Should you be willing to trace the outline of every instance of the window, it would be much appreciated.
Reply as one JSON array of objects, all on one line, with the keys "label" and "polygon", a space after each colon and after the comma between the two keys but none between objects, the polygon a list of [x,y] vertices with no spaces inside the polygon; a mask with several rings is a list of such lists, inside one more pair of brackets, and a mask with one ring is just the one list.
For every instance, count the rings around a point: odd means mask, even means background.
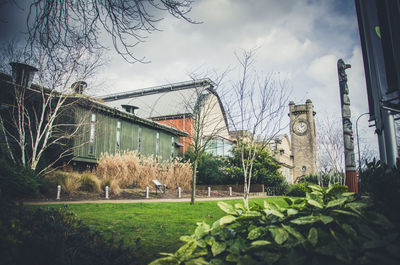
[{"label": "window", "polygon": [[140,154],[141,150],[141,143],[142,139],[141,132],[142,134],[142,129],[143,128],[139,127],[138,132],[138,151]]},{"label": "window", "polygon": [[160,143],[159,138],[159,134],[157,131],[156,136],[156,156],[159,156],[159,145]]},{"label": "window", "polygon": [[174,144],[175,142],[174,137],[171,137],[171,157],[174,157]]},{"label": "window", "polygon": [[119,121],[117,121],[117,125],[116,138],[116,146],[117,152],[120,148],[120,138],[121,122]]},{"label": "window", "polygon": [[91,118],[90,130],[89,141],[89,154],[93,155],[94,153],[95,134],[95,130],[96,114],[92,113]]}]

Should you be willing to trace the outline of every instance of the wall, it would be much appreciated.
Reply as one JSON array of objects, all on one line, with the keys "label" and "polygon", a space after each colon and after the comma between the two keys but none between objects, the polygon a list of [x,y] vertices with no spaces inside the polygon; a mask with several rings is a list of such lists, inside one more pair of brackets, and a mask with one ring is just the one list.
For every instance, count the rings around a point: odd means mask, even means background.
[{"label": "wall", "polygon": [[206,98],[203,106],[203,110],[202,110],[205,115],[204,130],[204,136],[213,135],[217,135],[225,139],[229,139],[229,134],[223,113],[217,97],[213,94],[209,94]]},{"label": "wall", "polygon": [[[107,152],[112,155],[118,151],[127,151],[138,150],[139,144],[139,128],[141,128],[141,154],[146,155],[156,155],[157,133],[159,133],[159,155],[163,159],[170,159],[172,152],[172,148],[174,148],[174,154],[178,154],[179,148],[172,144],[172,138],[177,139],[180,137],[171,133],[127,120],[120,119],[97,111],[88,111],[82,108],[77,108],[76,117],[84,117],[85,122],[81,128],[79,133],[74,140],[75,147],[73,160],[85,162],[95,162],[100,157],[101,153]],[[120,129],[120,145],[118,149],[117,145],[117,124],[119,120],[121,124]],[[94,141],[90,142],[90,132],[93,125],[95,130]],[[91,118],[92,113],[96,114],[96,121],[92,123]]]},{"label": "wall", "polygon": [[[290,113],[289,111],[290,121],[291,141],[292,155],[294,156],[293,169],[293,176],[294,180],[301,176],[306,175],[313,174],[317,173],[316,158],[316,132],[314,116],[315,114],[311,100],[307,100],[306,104],[300,105],[295,105],[291,102],[289,105]],[[302,120],[307,122],[308,126],[307,130],[304,134],[300,135],[294,132],[294,125],[298,120]]]}]

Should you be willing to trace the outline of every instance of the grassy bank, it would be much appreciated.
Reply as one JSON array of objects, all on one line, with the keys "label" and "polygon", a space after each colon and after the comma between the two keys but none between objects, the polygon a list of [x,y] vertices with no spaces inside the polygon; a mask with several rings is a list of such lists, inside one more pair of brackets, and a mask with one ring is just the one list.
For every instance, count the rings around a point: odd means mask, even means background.
[{"label": "grassy bank", "polygon": [[[67,207],[73,212],[85,223],[94,227],[107,235],[114,234],[118,239],[123,239],[125,243],[135,247],[135,254],[140,264],[146,264],[158,257],[158,252],[175,252],[183,243],[178,239],[182,235],[187,235],[191,234],[196,226],[196,222],[204,221],[211,224],[225,214],[217,206],[217,201],[207,201],[205,202],[198,202],[194,205],[191,205],[187,202],[169,203],[171,202],[149,203],[117,204],[72,204]],[[281,197],[264,198],[250,199],[251,203],[262,203],[266,200],[275,202],[282,206],[287,205]],[[231,204],[238,203],[242,203],[242,200],[225,201]],[[62,205],[44,206],[47,207],[63,207]]]}]

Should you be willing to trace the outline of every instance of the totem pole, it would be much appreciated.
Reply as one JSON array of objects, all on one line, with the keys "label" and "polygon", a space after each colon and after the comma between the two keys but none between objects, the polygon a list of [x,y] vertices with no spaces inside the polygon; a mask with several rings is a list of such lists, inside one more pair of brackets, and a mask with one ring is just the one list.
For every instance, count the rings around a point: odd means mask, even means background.
[{"label": "totem pole", "polygon": [[358,192],[358,188],[356,167],[354,149],[354,142],[353,131],[352,127],[350,106],[349,91],[347,84],[347,76],[345,70],[352,67],[348,64],[345,64],[343,60],[339,59],[337,63],[338,74],[340,91],[341,103],[342,116],[343,130],[344,146],[345,162],[345,183],[348,187],[350,192]]}]

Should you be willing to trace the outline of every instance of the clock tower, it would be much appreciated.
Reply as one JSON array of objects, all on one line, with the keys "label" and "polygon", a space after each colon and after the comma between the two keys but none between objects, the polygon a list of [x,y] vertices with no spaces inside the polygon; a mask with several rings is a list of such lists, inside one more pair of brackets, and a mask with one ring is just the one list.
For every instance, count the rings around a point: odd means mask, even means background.
[{"label": "clock tower", "polygon": [[304,105],[296,105],[292,100],[289,104],[290,129],[291,141],[291,150],[293,158],[293,181],[302,176],[317,173],[316,156],[317,158],[316,149],[316,134],[314,117],[316,113],[314,112],[312,103],[309,98]]}]

